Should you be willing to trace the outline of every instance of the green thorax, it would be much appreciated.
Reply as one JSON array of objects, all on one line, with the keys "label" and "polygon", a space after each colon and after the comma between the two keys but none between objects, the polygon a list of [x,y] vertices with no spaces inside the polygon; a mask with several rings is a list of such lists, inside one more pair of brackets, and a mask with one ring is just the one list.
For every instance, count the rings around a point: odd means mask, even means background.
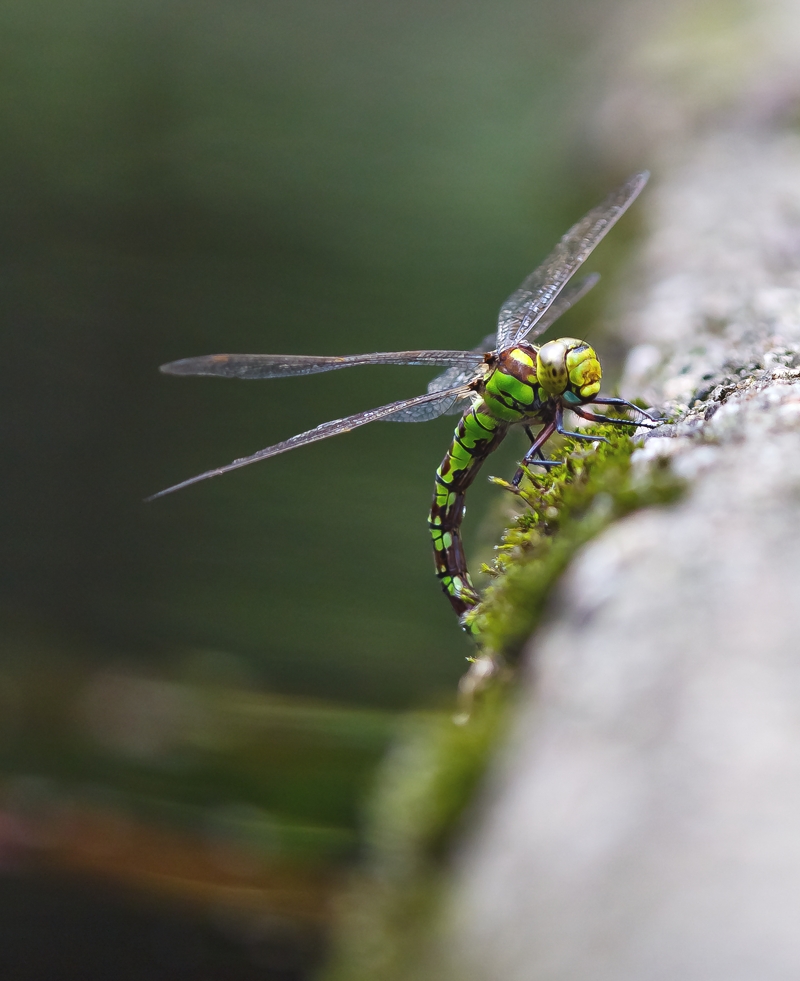
[{"label": "green thorax", "polygon": [[522,344],[497,353],[488,360],[488,372],[479,390],[489,410],[497,418],[510,422],[536,421],[546,406],[560,400],[568,404],[578,404],[590,401],[600,390],[601,368],[594,350],[583,341],[572,338],[561,338],[547,343],[538,348],[532,345]]}]

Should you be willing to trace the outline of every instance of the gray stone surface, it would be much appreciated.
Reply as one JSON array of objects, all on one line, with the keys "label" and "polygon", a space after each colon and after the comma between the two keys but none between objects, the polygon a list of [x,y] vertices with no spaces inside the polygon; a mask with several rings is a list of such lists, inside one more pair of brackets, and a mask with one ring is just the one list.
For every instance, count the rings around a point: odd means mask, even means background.
[{"label": "gray stone surface", "polygon": [[[466,977],[520,981],[536,979],[736,979],[800,977],[800,518],[800,383],[790,382],[734,397],[708,423],[720,443],[689,445],[676,452],[676,465],[693,480],[693,490],[678,506],[636,513],[587,548],[569,573],[553,622],[530,652],[531,670],[503,773],[496,775],[482,829],[463,856],[453,920]],[[675,442],[653,439],[641,455],[647,457]]]},{"label": "gray stone surface", "polygon": [[654,145],[654,186],[641,199],[649,230],[626,328],[638,342],[629,359],[625,389],[667,405],[681,421],[654,434],[634,458],[641,479],[665,460],[687,481],[687,493],[677,504],[633,514],[586,547],[566,576],[546,626],[529,646],[513,734],[484,794],[484,805],[458,856],[451,906],[437,974],[473,981],[779,981],[800,978],[800,140],[783,103],[758,120],[740,113],[689,135],[680,153]]}]

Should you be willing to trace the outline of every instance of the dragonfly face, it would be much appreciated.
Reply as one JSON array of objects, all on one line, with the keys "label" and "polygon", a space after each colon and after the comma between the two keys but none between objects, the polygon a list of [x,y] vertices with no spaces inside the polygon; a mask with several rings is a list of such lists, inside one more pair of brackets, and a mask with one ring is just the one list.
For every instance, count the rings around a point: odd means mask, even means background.
[{"label": "dragonfly face", "polygon": [[538,350],[536,374],[539,385],[548,395],[561,398],[568,404],[579,404],[591,401],[600,391],[601,379],[601,367],[595,351],[583,341],[572,338],[561,338],[546,343]]}]

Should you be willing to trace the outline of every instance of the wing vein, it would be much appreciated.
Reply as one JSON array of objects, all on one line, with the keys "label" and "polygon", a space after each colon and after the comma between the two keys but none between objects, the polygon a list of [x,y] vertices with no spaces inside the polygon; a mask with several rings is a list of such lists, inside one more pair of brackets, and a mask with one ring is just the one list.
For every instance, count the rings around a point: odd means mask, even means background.
[{"label": "wing vein", "polygon": [[649,175],[644,171],[632,176],[618,188],[611,192],[602,203],[592,209],[568,231],[541,265],[537,267],[507,299],[501,307],[498,320],[498,347],[507,347],[520,342],[529,336],[533,339],[552,323],[555,317],[545,318],[547,311],[554,304],[565,285],[642,190]]},{"label": "wing vein", "polygon": [[248,354],[217,354],[183,359],[160,366],[163,373],[177,375],[197,375],[240,378],[245,379],[264,379],[313,374],[355,366],[372,364],[383,365],[426,365],[469,368],[479,365],[483,357],[472,351],[431,350],[427,351],[379,352],[359,355],[337,356]]}]

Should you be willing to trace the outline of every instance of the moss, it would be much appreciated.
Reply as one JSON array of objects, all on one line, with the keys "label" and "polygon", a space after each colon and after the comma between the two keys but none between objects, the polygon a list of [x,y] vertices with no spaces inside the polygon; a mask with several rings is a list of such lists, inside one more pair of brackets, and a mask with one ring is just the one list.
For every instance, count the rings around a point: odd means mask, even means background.
[{"label": "moss", "polygon": [[419,966],[440,911],[451,844],[464,824],[464,816],[476,795],[476,789],[509,715],[504,709],[505,693],[497,687],[485,697],[467,725],[457,725],[448,712],[409,715],[379,775],[367,814],[365,870],[342,900],[333,960],[324,981],[396,981],[418,976]]},{"label": "moss", "polygon": [[[325,981],[429,981],[437,972],[425,969],[426,952],[434,938],[446,894],[447,860],[474,803],[489,760],[504,733],[510,689],[506,673],[485,687],[467,719],[459,725],[448,712],[409,716],[383,767],[368,810],[368,866],[344,901],[334,960]],[[543,474],[530,472],[519,493],[521,512],[505,533],[489,572],[493,580],[471,622],[485,648],[513,663],[539,621],[551,590],[577,550],[616,519],[642,507],[674,500],[681,488],[666,467],[652,471],[646,479],[636,479],[631,468],[632,440],[617,427],[607,426],[591,430],[609,441],[591,444],[567,438],[551,455],[564,461],[564,466]]]},{"label": "moss", "polygon": [[[482,647],[500,654],[513,663],[539,621],[550,593],[577,550],[614,521],[635,510],[650,505],[669,502],[680,493],[680,484],[666,467],[652,472],[647,482],[634,479],[630,463],[634,445],[628,435],[615,426],[596,426],[591,432],[605,437],[608,442],[591,444],[568,437],[550,456],[564,461],[564,465],[541,474],[529,471],[518,496],[525,507],[504,535],[493,563],[482,570],[493,579],[480,604],[468,617]],[[508,483],[495,479],[496,483],[509,488]]]}]

